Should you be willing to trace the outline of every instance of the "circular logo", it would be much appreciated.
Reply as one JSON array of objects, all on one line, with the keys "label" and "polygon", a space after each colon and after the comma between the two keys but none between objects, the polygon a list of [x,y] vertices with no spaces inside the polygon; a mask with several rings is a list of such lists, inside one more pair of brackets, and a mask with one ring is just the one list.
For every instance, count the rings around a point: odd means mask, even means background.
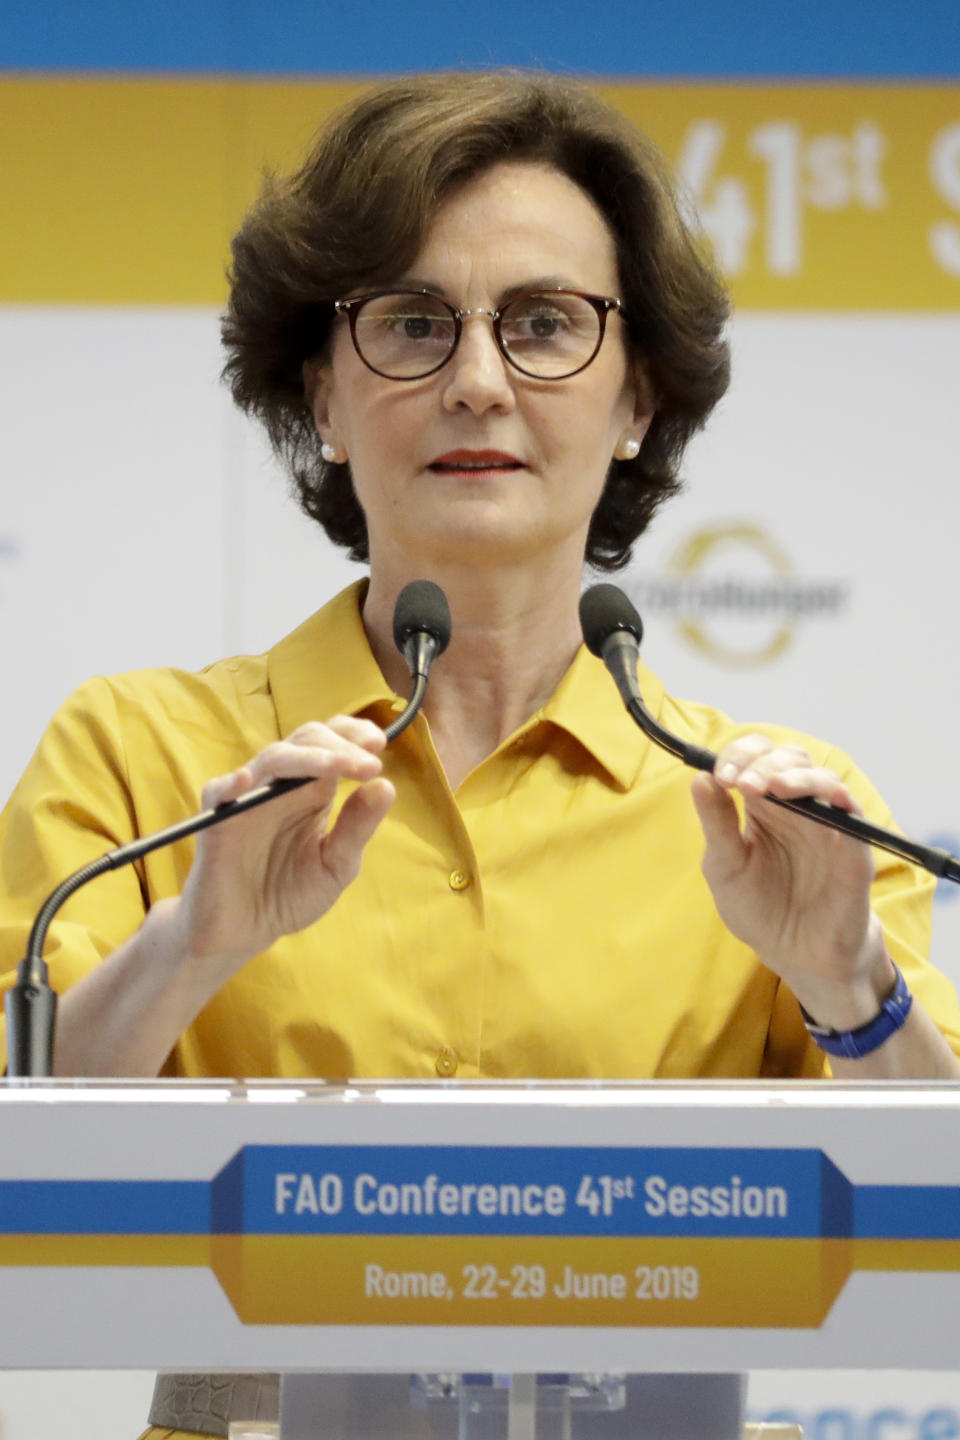
[{"label": "circular logo", "polygon": [[[675,553],[668,567],[670,572],[681,577],[700,577],[705,580],[717,562],[728,563],[731,549],[742,570],[743,556],[735,553],[746,547],[748,560],[760,560],[762,567],[768,567],[773,584],[771,591],[790,579],[790,564],[784,551],[756,525],[737,523],[695,532]],[[737,666],[756,666],[771,662],[784,652],[791,640],[792,628],[780,615],[775,615],[772,627],[767,627],[767,634],[759,639],[724,640],[716,625],[710,626],[704,613],[694,613],[678,617],[678,629],[692,646],[720,663]],[[743,590],[742,580],[738,587],[733,581],[733,589]],[[728,595],[728,599],[736,603],[737,595]]]},{"label": "circular logo", "polygon": [[791,643],[799,620],[836,615],[846,601],[846,586],[838,582],[807,580],[796,576],[785,548],[759,525],[748,521],[729,521],[699,528],[679,544],[659,578],[643,580],[634,588],[641,612],[650,609],[670,616],[689,645],[718,664],[730,667],[758,667],[778,660]]}]

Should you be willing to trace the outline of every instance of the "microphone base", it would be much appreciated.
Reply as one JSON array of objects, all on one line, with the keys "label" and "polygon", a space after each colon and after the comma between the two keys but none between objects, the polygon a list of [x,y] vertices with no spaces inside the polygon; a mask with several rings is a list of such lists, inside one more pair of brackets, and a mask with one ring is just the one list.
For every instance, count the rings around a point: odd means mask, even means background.
[{"label": "microphone base", "polygon": [[57,997],[53,989],[20,982],[5,997],[8,1047],[8,1076],[14,1078],[48,1078],[52,1075],[54,1034]]}]

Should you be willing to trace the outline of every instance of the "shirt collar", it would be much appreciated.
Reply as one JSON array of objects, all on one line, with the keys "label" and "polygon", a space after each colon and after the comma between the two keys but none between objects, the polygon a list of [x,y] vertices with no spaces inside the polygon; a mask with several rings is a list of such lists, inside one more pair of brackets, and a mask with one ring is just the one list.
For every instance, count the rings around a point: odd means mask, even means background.
[{"label": "shirt collar", "polygon": [[[655,747],[629,715],[603,662],[581,646],[571,666],[541,713],[541,718],[562,728],[586,748],[622,789],[627,790],[633,785],[643,764]],[[638,667],[638,680],[646,708],[658,718],[665,698],[662,684],[641,662]]]},{"label": "shirt collar", "polygon": [[[285,736],[309,720],[325,720],[335,714],[367,714],[386,725],[405,703],[389,687],[372,654],[360,614],[368,583],[364,578],[340,593],[268,652],[268,675],[281,735]],[[558,726],[578,741],[600,764],[618,786],[629,790],[653,746],[628,715],[602,662],[581,646],[563,680],[535,719]],[[637,675],[647,709],[658,718],[665,698],[662,684],[641,662]]]},{"label": "shirt collar", "polygon": [[272,649],[268,656],[268,677],[282,737],[309,721],[323,721],[336,714],[354,715],[373,712],[385,725],[401,702],[388,685],[372,653],[360,615],[368,583],[364,577],[340,593]]}]

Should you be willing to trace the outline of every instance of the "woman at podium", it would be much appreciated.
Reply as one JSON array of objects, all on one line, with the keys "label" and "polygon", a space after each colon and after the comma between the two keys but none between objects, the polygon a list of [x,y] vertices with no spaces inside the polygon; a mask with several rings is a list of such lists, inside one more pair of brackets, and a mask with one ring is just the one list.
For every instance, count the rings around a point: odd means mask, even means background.
[{"label": "woman at podium", "polygon": [[[582,647],[577,611],[584,566],[616,570],[676,485],[681,455],[727,387],[726,293],[682,219],[660,157],[628,123],[577,85],[553,77],[490,72],[395,81],[335,116],[296,175],[270,179],[235,240],[225,368],[237,404],[264,423],[308,513],[370,572],[262,656],[236,656],[193,675],[171,669],[93,680],[56,715],[2,819],[2,967],[10,984],[35,910],[58,880],[107,849],[279,777],[310,776],[313,782],[244,816],[98,880],[68,903],[51,929],[47,955],[60,1000],[55,1068],[65,1075],[360,1077],[703,1077],[823,1075],[957,1077],[960,1017],[950,984],[926,963],[931,882],[909,866],[771,805],[765,796],[813,796],[889,825],[884,803],[847,757],[820,742],[674,699],[642,664],[638,676],[647,707],[670,729],[721,753],[714,773],[695,779],[633,727],[602,664]],[[444,588],[452,613],[453,639],[435,667],[422,715],[387,749],[383,736],[409,680],[390,628],[398,592],[424,576]]]}]

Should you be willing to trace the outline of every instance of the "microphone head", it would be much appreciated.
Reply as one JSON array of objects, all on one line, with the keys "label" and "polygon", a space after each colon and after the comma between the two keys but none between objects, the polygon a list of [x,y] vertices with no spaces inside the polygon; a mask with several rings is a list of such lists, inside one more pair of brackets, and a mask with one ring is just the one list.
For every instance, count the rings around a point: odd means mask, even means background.
[{"label": "microphone head", "polygon": [[401,591],[396,601],[393,623],[394,640],[398,650],[405,654],[405,645],[411,637],[418,634],[429,634],[435,642],[437,655],[443,653],[450,641],[452,630],[450,611],[444,591],[435,583],[427,580],[417,580],[406,585]]},{"label": "microphone head", "polygon": [[579,612],[584,642],[593,654],[603,659],[603,645],[616,631],[626,631],[633,635],[639,645],[642,639],[643,628],[640,616],[624,592],[611,583],[602,583],[590,587],[580,597]]}]

